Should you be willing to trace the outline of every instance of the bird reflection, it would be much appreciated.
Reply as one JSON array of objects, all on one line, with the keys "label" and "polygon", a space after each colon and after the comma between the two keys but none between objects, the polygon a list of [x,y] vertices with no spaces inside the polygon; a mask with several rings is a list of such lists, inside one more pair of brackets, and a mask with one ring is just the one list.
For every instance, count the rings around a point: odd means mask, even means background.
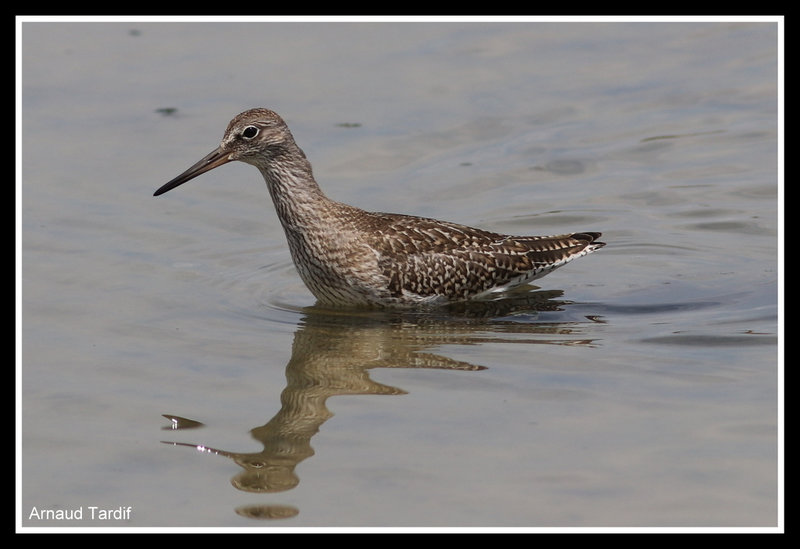
[{"label": "bird reflection", "polygon": [[[347,311],[309,308],[294,337],[291,358],[286,367],[286,386],[280,395],[281,407],[278,413],[266,423],[251,430],[251,436],[262,444],[262,451],[249,453],[233,452],[196,444],[165,442],[172,445],[193,447],[200,451],[230,458],[243,469],[230,480],[233,486],[241,491],[266,494],[291,490],[300,482],[295,470],[300,462],[314,455],[311,439],[332,415],[326,405],[327,398],[336,395],[395,395],[407,393],[403,389],[373,381],[369,371],[375,368],[423,368],[470,372],[485,370],[485,366],[457,360],[425,350],[447,344],[475,344],[485,339],[487,329],[497,332],[530,334],[537,337],[529,342],[549,344],[589,344],[591,340],[571,338],[574,327],[561,323],[551,324],[514,321],[512,314],[534,315],[539,311],[560,310],[566,303],[555,299],[561,291],[526,292],[521,298],[471,304],[435,313]],[[237,508],[236,513],[251,518],[287,518],[297,514],[297,510],[287,506],[256,505]],[[167,415],[176,430],[176,416]],[[493,336],[492,341],[503,340]]]}]

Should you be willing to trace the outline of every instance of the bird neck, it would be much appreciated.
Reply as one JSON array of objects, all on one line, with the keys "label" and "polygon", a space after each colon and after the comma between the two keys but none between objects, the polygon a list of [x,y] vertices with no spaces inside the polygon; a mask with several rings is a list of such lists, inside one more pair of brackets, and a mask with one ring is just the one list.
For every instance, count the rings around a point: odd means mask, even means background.
[{"label": "bird neck", "polygon": [[280,220],[285,228],[306,229],[320,221],[320,211],[326,209],[332,202],[322,191],[314,178],[310,162],[298,148],[299,153],[290,154],[285,158],[275,158],[266,166],[258,166],[266,182]]}]

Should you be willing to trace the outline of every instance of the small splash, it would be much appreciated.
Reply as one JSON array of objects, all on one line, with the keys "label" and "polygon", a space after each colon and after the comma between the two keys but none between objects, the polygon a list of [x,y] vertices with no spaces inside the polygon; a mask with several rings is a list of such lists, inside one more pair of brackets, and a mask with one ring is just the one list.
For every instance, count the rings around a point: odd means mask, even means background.
[{"label": "small splash", "polygon": [[201,422],[178,416],[166,414],[161,415],[171,421],[170,424],[161,428],[164,430],[179,430],[200,428],[206,426]]}]

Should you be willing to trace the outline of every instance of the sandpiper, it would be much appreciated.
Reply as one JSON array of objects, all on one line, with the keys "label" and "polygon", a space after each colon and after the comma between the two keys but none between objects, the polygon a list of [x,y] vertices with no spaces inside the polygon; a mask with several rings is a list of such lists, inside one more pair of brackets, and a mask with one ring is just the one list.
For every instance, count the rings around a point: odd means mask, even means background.
[{"label": "sandpiper", "polygon": [[434,305],[480,299],[534,280],[575,259],[601,248],[605,243],[597,241],[601,232],[584,232],[547,236],[511,236],[438,220],[408,215],[371,212],[329,199],[315,181],[311,165],[282,118],[270,109],[256,108],[241,113],[229,123],[219,147],[153,193],[158,196],[210,170],[232,161],[242,161],[258,168],[265,180],[287,238],[292,259],[303,281],[321,304],[339,306],[374,306],[405,307],[419,305]]}]

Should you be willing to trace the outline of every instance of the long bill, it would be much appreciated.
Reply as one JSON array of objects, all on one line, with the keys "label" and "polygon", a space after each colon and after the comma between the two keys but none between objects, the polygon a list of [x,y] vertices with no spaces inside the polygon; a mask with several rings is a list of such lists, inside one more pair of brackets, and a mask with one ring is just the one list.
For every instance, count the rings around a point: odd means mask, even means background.
[{"label": "long bill", "polygon": [[233,160],[230,153],[217,148],[192,166],[184,172],[168,182],[154,192],[154,196],[158,196],[204,173],[229,162]]}]

